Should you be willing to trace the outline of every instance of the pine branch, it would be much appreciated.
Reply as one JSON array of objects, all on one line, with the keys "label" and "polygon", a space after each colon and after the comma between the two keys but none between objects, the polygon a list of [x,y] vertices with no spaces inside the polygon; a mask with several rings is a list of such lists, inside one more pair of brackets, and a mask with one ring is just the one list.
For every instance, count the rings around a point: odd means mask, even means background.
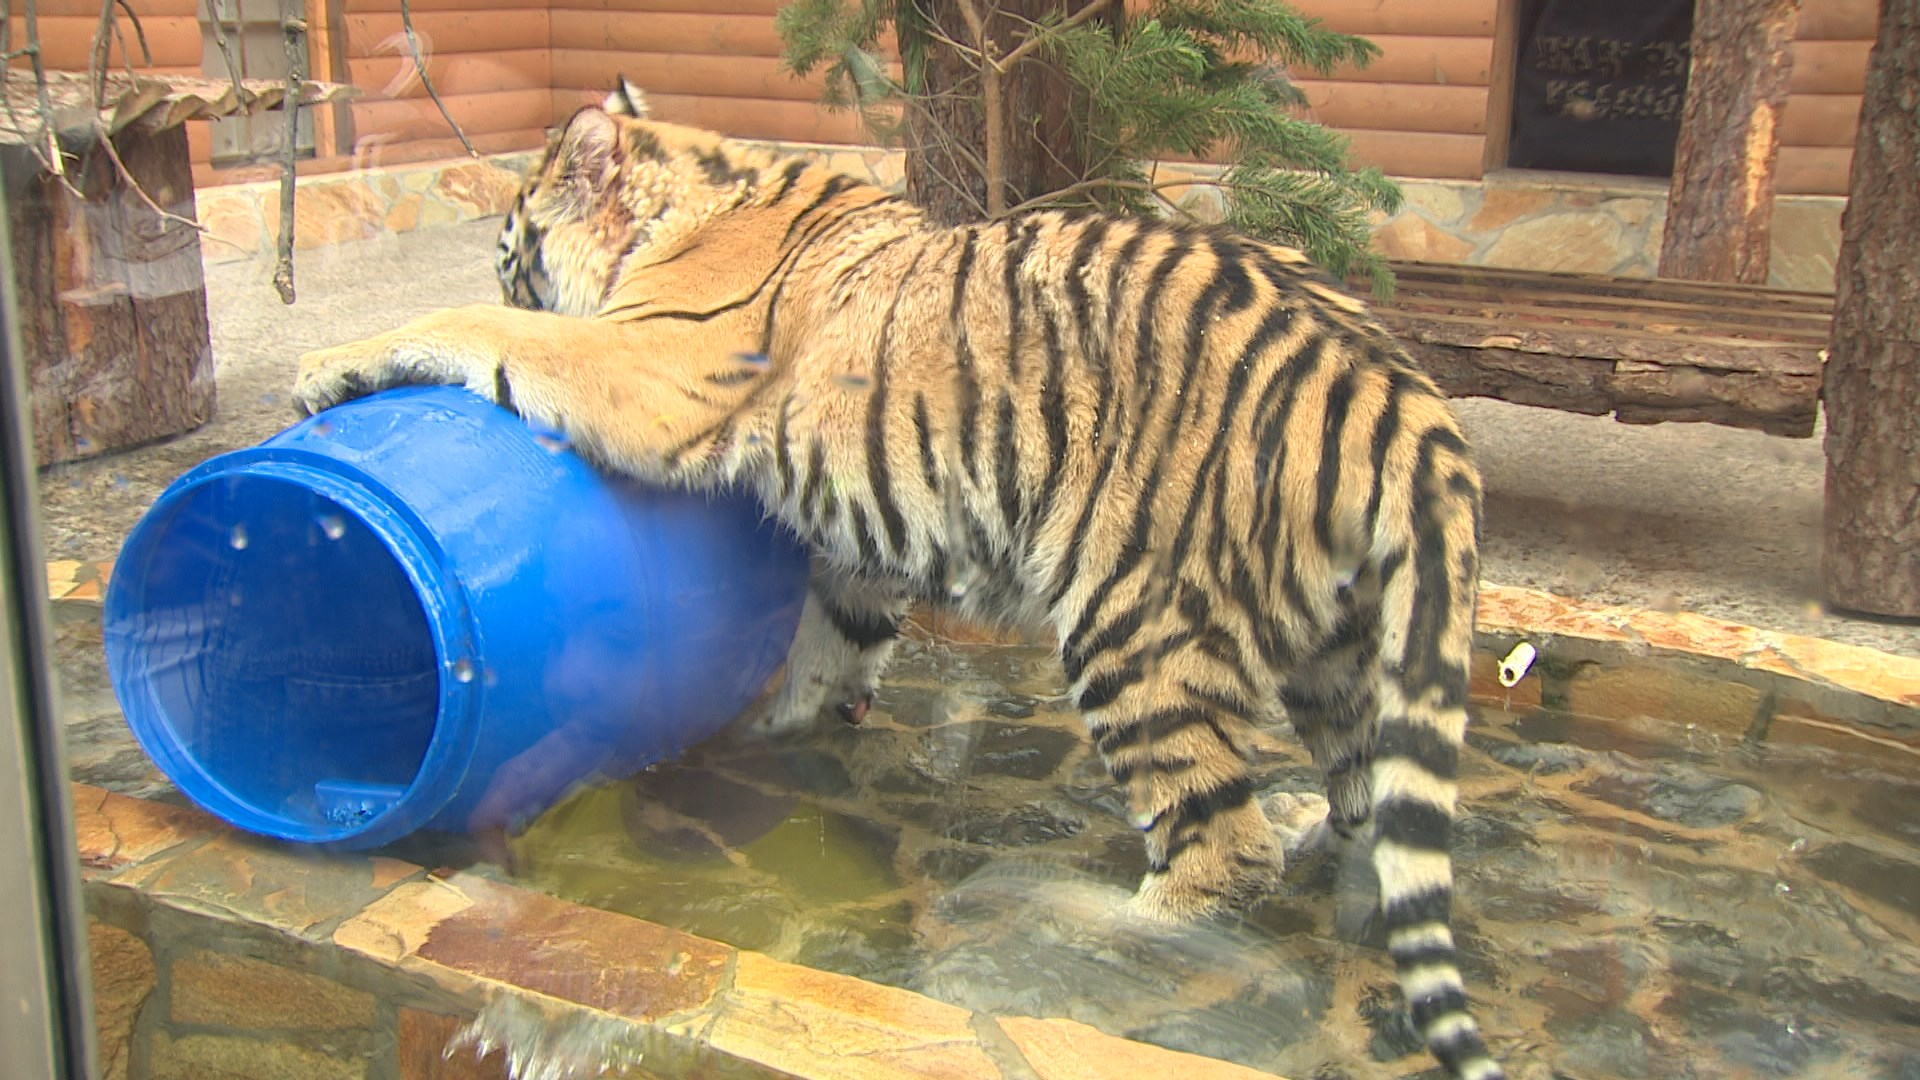
[{"label": "pine branch", "polygon": [[[1385,263],[1371,251],[1369,213],[1398,207],[1398,188],[1376,170],[1349,168],[1347,139],[1302,115],[1308,100],[1288,76],[1289,68],[1326,74],[1343,65],[1364,66],[1380,53],[1364,38],[1333,32],[1278,0],[1150,0],[1127,11],[1109,0],[1076,0],[1039,19],[1011,16],[993,0],[957,0],[954,7],[970,41],[955,41],[930,14],[923,0],[793,0],[777,16],[788,66],[799,73],[827,65],[828,101],[861,108],[871,118],[881,103],[924,117],[928,51],[942,49],[965,60],[975,74],[965,78],[985,119],[983,144],[973,149],[949,139],[918,149],[983,177],[989,219],[1070,201],[1124,213],[1157,214],[1171,210],[1157,194],[1169,187],[1208,186],[1206,181],[1161,182],[1146,171],[1148,163],[1171,157],[1213,158],[1230,164],[1214,185],[1226,199],[1230,223],[1251,235],[1296,246],[1329,270],[1370,274],[1378,292],[1391,286]],[[1073,159],[1081,163],[1079,180],[1033,198],[1008,196],[1004,81],[1021,62],[1040,59],[1054,65],[1076,89]],[[901,78],[887,78],[873,49],[889,22],[900,32]],[[954,182],[953,189],[971,195],[974,185]]]}]

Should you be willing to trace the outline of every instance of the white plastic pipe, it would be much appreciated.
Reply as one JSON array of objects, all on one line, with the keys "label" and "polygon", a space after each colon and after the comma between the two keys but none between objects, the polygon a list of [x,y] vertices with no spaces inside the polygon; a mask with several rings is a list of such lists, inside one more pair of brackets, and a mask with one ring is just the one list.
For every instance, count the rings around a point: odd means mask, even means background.
[{"label": "white plastic pipe", "polygon": [[1538,655],[1535,647],[1527,642],[1523,641],[1516,645],[1501,662],[1498,673],[1499,682],[1503,687],[1510,688],[1516,686],[1527,673]]}]

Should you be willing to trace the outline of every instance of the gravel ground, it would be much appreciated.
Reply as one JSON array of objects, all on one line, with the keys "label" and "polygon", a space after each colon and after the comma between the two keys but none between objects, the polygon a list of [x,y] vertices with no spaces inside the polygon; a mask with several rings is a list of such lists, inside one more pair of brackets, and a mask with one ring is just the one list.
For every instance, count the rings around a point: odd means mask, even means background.
[{"label": "gravel ground", "polygon": [[[1824,614],[1816,601],[1823,464],[1819,439],[1795,440],[1708,425],[1672,424],[1644,427],[1485,400],[1457,403],[1485,471],[1489,495],[1483,573],[1486,581],[1534,587],[1593,601],[1697,612],[1725,619],[1920,656],[1920,625],[1892,625]],[[48,469],[42,476],[47,557],[105,561],[113,557],[126,532],[169,480],[208,456],[257,442],[290,422],[286,391],[296,357],[306,349],[365,336],[442,306],[498,299],[491,271],[496,221],[489,220],[298,253],[300,301],[282,307],[270,284],[271,266],[259,261],[208,266],[208,293],[220,394],[218,416],[199,432],[104,459]]]}]

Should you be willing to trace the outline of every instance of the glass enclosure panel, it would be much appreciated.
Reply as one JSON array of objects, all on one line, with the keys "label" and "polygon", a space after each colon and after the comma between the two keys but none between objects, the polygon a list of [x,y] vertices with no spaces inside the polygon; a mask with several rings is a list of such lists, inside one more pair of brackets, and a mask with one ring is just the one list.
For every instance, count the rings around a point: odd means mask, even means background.
[{"label": "glass enclosure panel", "polygon": [[[1908,1077],[1920,1068],[1920,634],[1891,558],[1883,597],[1836,599],[1824,571],[1837,325],[1847,186],[1878,22],[1868,3],[1803,4],[1779,123],[1764,284],[1658,278],[1688,74],[1655,63],[1660,47],[1695,49],[1692,5],[1185,3],[791,4],[754,0],[312,0],[301,9],[140,0],[108,12],[17,14],[4,166],[18,307],[21,446],[38,518],[5,597],[11,616],[42,602],[58,741],[0,762],[0,787],[33,795],[73,860],[20,879],[51,951],[43,1026],[76,1062],[89,1051],[59,1020],[80,1009],[105,1077],[744,1076],[1338,1076],[1493,1075],[1479,1039],[1511,1076]],[[1585,78],[1609,88],[1605,133],[1567,97]],[[61,965],[92,972],[92,1004],[53,995]],[[310,74],[288,127],[288,43]]]}]

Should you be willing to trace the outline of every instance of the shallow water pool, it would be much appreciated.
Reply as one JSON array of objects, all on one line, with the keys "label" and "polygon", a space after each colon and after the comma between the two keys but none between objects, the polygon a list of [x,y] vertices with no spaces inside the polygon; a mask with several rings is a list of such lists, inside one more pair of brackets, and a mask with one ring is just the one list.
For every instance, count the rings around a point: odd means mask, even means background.
[{"label": "shallow water pool", "polygon": [[[1119,793],[1081,737],[1057,668],[1043,649],[907,644],[866,723],[775,747],[719,740],[679,763],[576,793],[511,842],[505,873],[535,887],[825,969],[899,985],[972,1009],[1077,1019],[1110,1032],[1301,1079],[1414,1075],[1433,1067],[1405,1022],[1372,916],[1373,885],[1363,860],[1328,855],[1291,867],[1283,891],[1243,918],[1175,931],[1142,926],[1115,914],[1145,865]],[[1456,928],[1481,1022],[1515,1077],[1920,1077],[1920,775],[1899,752],[1867,757],[1814,748],[1757,746],[1675,720],[1601,721],[1540,709],[1481,707],[1463,763]],[[1318,786],[1305,754],[1281,731],[1261,765],[1263,792],[1279,803]]]}]

